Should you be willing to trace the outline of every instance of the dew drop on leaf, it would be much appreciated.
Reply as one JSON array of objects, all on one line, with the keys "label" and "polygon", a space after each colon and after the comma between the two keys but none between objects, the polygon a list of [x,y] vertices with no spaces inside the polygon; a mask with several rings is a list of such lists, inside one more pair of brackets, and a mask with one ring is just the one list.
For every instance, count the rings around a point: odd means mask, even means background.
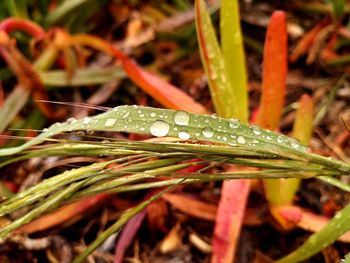
[{"label": "dew drop on leaf", "polygon": [[180,133],[179,131],[178,137],[181,139],[186,140],[190,138],[190,134],[189,133],[185,131],[181,131]]},{"label": "dew drop on leaf", "polygon": [[73,124],[78,121],[74,118],[69,118],[67,121],[68,124]]},{"label": "dew drop on leaf", "polygon": [[203,127],[202,133],[204,137],[209,138],[213,137],[214,133],[214,130],[210,127],[205,127],[204,129]]},{"label": "dew drop on leaf", "polygon": [[234,129],[238,128],[240,125],[240,123],[238,119],[230,119],[229,122],[229,126]]},{"label": "dew drop on leaf", "polygon": [[242,136],[238,136],[237,141],[237,142],[241,144],[245,144],[246,141],[244,137]]},{"label": "dew drop on leaf", "polygon": [[84,117],[83,122],[83,124],[89,124],[91,120],[91,118],[89,117]]},{"label": "dew drop on leaf", "polygon": [[116,122],[116,119],[110,118],[108,118],[105,123],[105,127],[109,127],[113,126]]},{"label": "dew drop on leaf", "polygon": [[154,136],[159,137],[163,137],[167,135],[169,131],[170,127],[168,123],[164,121],[160,120],[156,120],[151,126],[150,129],[150,133]]},{"label": "dew drop on leaf", "polygon": [[177,125],[186,126],[190,123],[189,122],[190,117],[188,113],[183,111],[179,111],[175,113],[174,117],[174,121]]},{"label": "dew drop on leaf", "polygon": [[128,111],[124,112],[124,113],[122,117],[124,119],[128,117],[130,113]]},{"label": "dew drop on leaf", "polygon": [[260,135],[261,133],[261,129],[257,126],[252,126],[253,133],[256,135]]}]

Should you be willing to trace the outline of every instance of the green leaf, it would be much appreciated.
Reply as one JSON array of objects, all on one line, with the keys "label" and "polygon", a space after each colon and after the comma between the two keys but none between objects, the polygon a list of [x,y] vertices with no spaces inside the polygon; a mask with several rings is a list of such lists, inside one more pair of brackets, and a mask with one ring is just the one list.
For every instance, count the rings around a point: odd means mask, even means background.
[{"label": "green leaf", "polygon": [[57,9],[56,9],[46,17],[46,22],[49,26],[55,24],[65,17],[67,14],[68,13],[82,5],[91,0],[65,0],[64,2],[57,7]]},{"label": "green leaf", "polygon": [[75,71],[73,75],[70,78],[65,70],[54,70],[50,71],[38,72],[41,80],[45,85],[50,86],[57,87],[61,87],[74,86],[72,87],[91,85],[96,85],[118,80],[125,78],[126,75],[121,66],[115,66],[107,68],[95,68],[79,69]]},{"label": "green leaf", "polygon": [[[350,171],[350,165],[344,163],[336,160],[327,158],[307,152],[307,148],[301,144],[296,140],[283,135],[254,126],[241,123],[236,119],[226,119],[215,116],[193,114],[182,111],[178,111],[137,106],[120,106],[106,112],[92,117],[87,117],[81,120],[70,119],[63,123],[57,123],[46,129],[38,136],[18,147],[6,148],[0,149],[0,156],[7,156],[19,153],[24,150],[32,146],[39,144],[60,133],[80,130],[97,131],[108,131],[125,132],[152,135],[158,137],[166,136],[201,141],[207,141],[232,146],[227,148],[236,151],[249,152],[259,156],[269,156],[272,158],[282,157],[285,159],[292,159],[324,165],[334,169],[334,173],[343,174]],[[158,147],[162,147],[160,143]]]},{"label": "green leaf", "polygon": [[276,263],[290,263],[299,262],[304,260],[314,255],[320,251],[324,248],[332,243],[340,236],[350,230],[349,217],[350,219],[350,205],[348,205],[335,215],[325,227],[318,232],[311,235],[305,243],[296,250],[291,253],[285,257],[281,259],[276,261]]},{"label": "green leaf", "polygon": [[178,111],[136,106],[120,106],[101,114],[91,117],[87,117],[81,120],[70,119],[63,123],[57,123],[44,130],[44,132],[30,141],[18,147],[0,149],[0,157],[17,153],[31,146],[36,145],[59,133],[80,130],[103,131],[114,131],[144,134],[149,134],[159,137],[168,136],[183,139],[189,139],[216,142],[263,152],[285,156],[305,154],[307,148],[296,141],[286,136],[241,123],[236,119],[225,119],[215,116],[192,114],[182,111]]},{"label": "green leaf", "polygon": [[196,22],[197,34],[202,62],[207,77],[212,99],[217,113],[221,116],[229,118],[230,117],[236,117],[245,122],[247,119],[247,109],[242,107],[242,103],[246,103],[244,99],[246,96],[241,97],[237,96],[243,94],[236,94],[236,87],[232,87],[227,70],[225,61],[221,52],[210,17],[205,7],[203,0],[197,0],[195,4]]},{"label": "green leaf", "polygon": [[239,104],[229,105],[237,108],[238,115],[228,117],[236,117],[245,122],[248,122],[247,89],[247,79],[244,50],[243,39],[241,31],[238,0],[221,0],[220,17],[220,34],[223,58],[226,66],[228,75],[233,91],[234,101]]},{"label": "green leaf", "polygon": [[84,261],[88,255],[89,255],[110,236],[120,230],[123,225],[124,225],[133,217],[148,206],[151,203],[159,198],[163,194],[169,191],[182,181],[186,180],[184,179],[183,179],[177,183],[172,185],[164,190],[152,196],[138,205],[124,212],[115,223],[106,230],[99,235],[98,238],[91,243],[84,252],[81,253],[78,257],[74,259],[73,263],[79,263]]}]

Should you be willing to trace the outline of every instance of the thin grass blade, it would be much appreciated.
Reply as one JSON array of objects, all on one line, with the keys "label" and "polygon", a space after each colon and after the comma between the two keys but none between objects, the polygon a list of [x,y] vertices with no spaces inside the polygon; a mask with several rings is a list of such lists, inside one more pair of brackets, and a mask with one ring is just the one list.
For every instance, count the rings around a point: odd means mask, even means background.
[{"label": "thin grass blade", "polygon": [[239,110],[238,106],[242,105],[241,98],[239,98],[231,84],[223,56],[219,46],[211,20],[203,0],[197,0],[195,3],[196,25],[197,31],[197,35],[202,62],[207,77],[212,99],[217,113],[223,117],[231,117],[236,116],[244,122],[246,121],[246,115],[243,115],[245,109]]},{"label": "thin grass blade", "polygon": [[349,218],[350,216],[350,205],[348,205],[335,215],[325,227],[318,232],[311,235],[305,243],[296,250],[291,253],[285,257],[276,261],[276,263],[290,263],[299,262],[304,260],[314,255],[320,251],[327,246],[334,242],[337,238],[345,233],[350,230]]},{"label": "thin grass blade", "polygon": [[228,105],[237,108],[238,115],[232,116],[228,116],[237,118],[245,122],[248,120],[248,102],[247,95],[248,91],[247,84],[248,83],[247,79],[245,59],[243,40],[240,24],[239,5],[237,0],[221,0],[220,17],[220,33],[222,52],[223,58],[225,62],[230,83],[233,90],[234,101],[238,104]]}]

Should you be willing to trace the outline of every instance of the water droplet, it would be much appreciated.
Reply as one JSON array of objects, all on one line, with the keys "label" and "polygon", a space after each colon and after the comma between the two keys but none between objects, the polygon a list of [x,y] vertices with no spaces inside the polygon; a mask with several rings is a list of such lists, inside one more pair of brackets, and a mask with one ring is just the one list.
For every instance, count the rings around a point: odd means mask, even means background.
[{"label": "water droplet", "polygon": [[124,119],[128,117],[130,113],[128,111],[124,113],[122,117]]},{"label": "water droplet", "polygon": [[244,137],[242,136],[238,136],[237,141],[237,142],[241,144],[245,144],[246,141]]},{"label": "water droplet", "polygon": [[282,136],[280,136],[282,135],[278,136],[277,141],[279,143],[283,143],[284,141]]},{"label": "water droplet", "polygon": [[150,115],[151,117],[155,117],[156,115],[155,111],[154,113],[153,111]]},{"label": "water droplet", "polygon": [[202,133],[204,137],[209,138],[213,137],[214,133],[213,129],[210,127],[205,127],[204,129],[203,127]]},{"label": "water droplet", "polygon": [[69,124],[73,124],[78,121],[74,118],[69,118],[68,120],[67,118],[67,123]]},{"label": "water droplet", "polygon": [[113,126],[116,122],[116,119],[110,118],[108,118],[105,123],[105,127],[109,127]]},{"label": "water droplet", "polygon": [[189,133],[185,131],[181,131],[180,133],[179,131],[178,137],[181,139],[186,140],[190,138],[190,134]]},{"label": "water droplet", "polygon": [[298,143],[294,142],[292,142],[291,145],[293,148],[298,149],[300,145]]},{"label": "water droplet", "polygon": [[184,126],[188,125],[189,123],[189,121],[190,117],[188,113],[183,111],[179,111],[175,113],[174,118],[174,122],[179,125]]},{"label": "water droplet", "polygon": [[89,124],[91,120],[91,118],[89,117],[84,117],[83,122],[83,124]]},{"label": "water droplet", "polygon": [[84,132],[82,131],[78,131],[77,134],[79,136],[84,136]]},{"label": "water droplet", "polygon": [[238,128],[240,125],[240,123],[238,119],[230,119],[229,122],[229,126],[234,129]]},{"label": "water droplet", "polygon": [[252,126],[253,133],[256,135],[260,135],[261,133],[261,129],[257,126]]},{"label": "water droplet", "polygon": [[156,120],[151,126],[150,129],[150,133],[154,136],[159,137],[163,137],[167,135],[169,131],[170,127],[168,123],[164,121],[160,120]]}]

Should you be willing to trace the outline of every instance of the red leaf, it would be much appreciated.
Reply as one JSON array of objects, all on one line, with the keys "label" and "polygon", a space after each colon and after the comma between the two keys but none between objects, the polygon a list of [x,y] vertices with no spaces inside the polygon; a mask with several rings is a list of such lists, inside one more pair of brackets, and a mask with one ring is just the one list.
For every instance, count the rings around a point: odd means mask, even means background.
[{"label": "red leaf", "polygon": [[244,213],[250,188],[250,184],[249,180],[231,180],[229,181],[224,181],[221,193],[220,203],[217,214],[212,244],[213,246],[213,253],[211,261],[213,263],[229,263],[233,262],[234,257],[241,228],[244,217]]},{"label": "red leaf", "polygon": [[146,214],[146,210],[144,209],[127,222],[124,227],[117,242],[115,249],[114,263],[120,263],[122,262],[125,251],[140,227],[142,222],[144,219]]},{"label": "red leaf", "polygon": [[11,17],[11,18],[4,19],[4,20],[0,22],[0,31],[5,31],[6,33],[10,33],[14,31],[21,31],[26,33],[36,38],[40,38],[44,37],[45,34],[45,30],[39,26],[39,25],[28,20],[17,18],[15,18]]}]

